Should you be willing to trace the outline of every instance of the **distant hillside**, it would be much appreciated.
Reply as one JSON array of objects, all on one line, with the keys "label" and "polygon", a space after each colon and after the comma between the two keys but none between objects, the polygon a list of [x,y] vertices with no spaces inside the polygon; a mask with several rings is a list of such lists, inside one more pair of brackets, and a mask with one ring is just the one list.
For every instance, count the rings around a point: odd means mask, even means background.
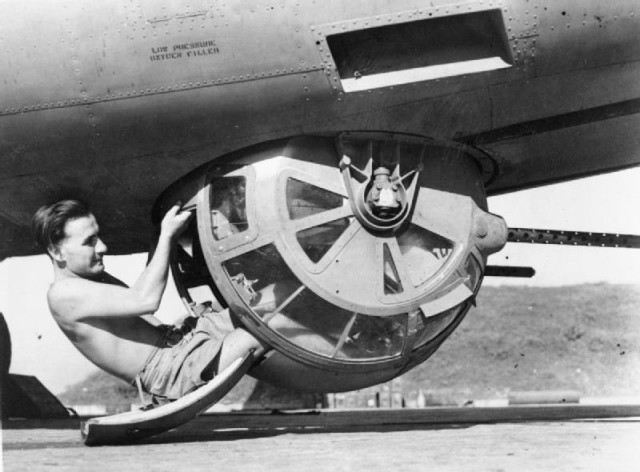
[{"label": "distant hillside", "polygon": [[[471,310],[461,325],[429,360],[403,376],[400,383],[407,400],[414,399],[420,389],[434,399],[443,398],[449,401],[463,402],[467,399],[504,397],[509,391],[567,389],[578,390],[583,396],[640,395],[640,287],[590,283],[589,285],[547,288],[529,287],[482,287],[477,302],[478,307]],[[111,403],[136,402],[136,389],[104,373],[98,373],[71,387],[59,397],[66,404]],[[255,381],[247,378],[226,397],[224,403],[234,403],[246,399],[252,390]]]},{"label": "distant hillside", "polygon": [[138,397],[137,389],[123,381],[103,371],[96,371],[84,380],[67,388],[68,389],[57,397],[66,405],[101,404],[110,404],[135,403],[139,402]]},{"label": "distant hillside", "polygon": [[434,355],[427,362],[403,376],[402,383],[405,393],[420,389],[451,395],[459,399],[504,397],[509,391],[568,389],[577,390],[584,396],[640,395],[640,287],[603,284],[589,284],[577,286],[545,288],[531,287],[483,287],[478,297],[477,308],[471,310],[461,325]]}]

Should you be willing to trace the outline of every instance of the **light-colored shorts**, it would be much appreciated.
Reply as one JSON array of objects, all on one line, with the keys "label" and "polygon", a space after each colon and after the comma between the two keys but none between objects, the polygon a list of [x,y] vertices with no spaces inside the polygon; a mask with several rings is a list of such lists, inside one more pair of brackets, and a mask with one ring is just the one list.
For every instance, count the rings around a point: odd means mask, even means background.
[{"label": "light-colored shorts", "polygon": [[205,312],[202,316],[187,318],[181,327],[170,327],[162,338],[157,348],[150,356],[141,372],[135,377],[140,379],[143,389],[154,396],[156,400],[175,400],[205,384],[217,372],[217,365],[218,355],[226,335],[235,329],[228,310],[220,312]]}]

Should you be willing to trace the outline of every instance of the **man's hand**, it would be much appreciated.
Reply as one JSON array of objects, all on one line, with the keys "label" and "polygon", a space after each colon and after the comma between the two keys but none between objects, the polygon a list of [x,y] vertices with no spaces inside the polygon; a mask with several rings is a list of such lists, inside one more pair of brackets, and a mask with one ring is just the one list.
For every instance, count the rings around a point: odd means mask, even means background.
[{"label": "man's hand", "polygon": [[173,240],[174,240],[186,229],[188,222],[192,215],[192,210],[181,211],[181,204],[177,203],[167,212],[162,221],[161,226],[161,234]]}]

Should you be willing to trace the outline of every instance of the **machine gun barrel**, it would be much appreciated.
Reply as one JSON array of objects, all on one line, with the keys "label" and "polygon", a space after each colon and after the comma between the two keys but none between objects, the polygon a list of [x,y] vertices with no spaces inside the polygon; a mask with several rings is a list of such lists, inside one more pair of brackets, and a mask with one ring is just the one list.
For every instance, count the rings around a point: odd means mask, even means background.
[{"label": "machine gun barrel", "polygon": [[565,245],[600,247],[640,248],[640,236],[636,235],[570,231],[539,229],[509,228],[507,242]]}]

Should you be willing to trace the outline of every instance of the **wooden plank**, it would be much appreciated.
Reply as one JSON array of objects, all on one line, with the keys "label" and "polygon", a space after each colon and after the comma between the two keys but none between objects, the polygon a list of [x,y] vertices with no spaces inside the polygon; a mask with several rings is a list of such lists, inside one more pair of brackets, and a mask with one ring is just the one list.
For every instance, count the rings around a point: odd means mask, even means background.
[{"label": "wooden plank", "polygon": [[570,405],[548,405],[496,407],[441,407],[418,409],[383,409],[282,411],[215,413],[203,415],[188,426],[192,428],[225,429],[232,428],[265,429],[292,428],[320,428],[369,427],[393,425],[479,424],[490,423],[536,421],[564,421],[578,419],[594,419],[640,417],[640,405]]},{"label": "wooden plank", "polygon": [[545,404],[566,404],[564,403],[578,404],[580,400],[580,393],[576,391],[562,390],[556,391],[534,391],[512,392],[508,394],[508,401],[509,405],[522,405]]}]

